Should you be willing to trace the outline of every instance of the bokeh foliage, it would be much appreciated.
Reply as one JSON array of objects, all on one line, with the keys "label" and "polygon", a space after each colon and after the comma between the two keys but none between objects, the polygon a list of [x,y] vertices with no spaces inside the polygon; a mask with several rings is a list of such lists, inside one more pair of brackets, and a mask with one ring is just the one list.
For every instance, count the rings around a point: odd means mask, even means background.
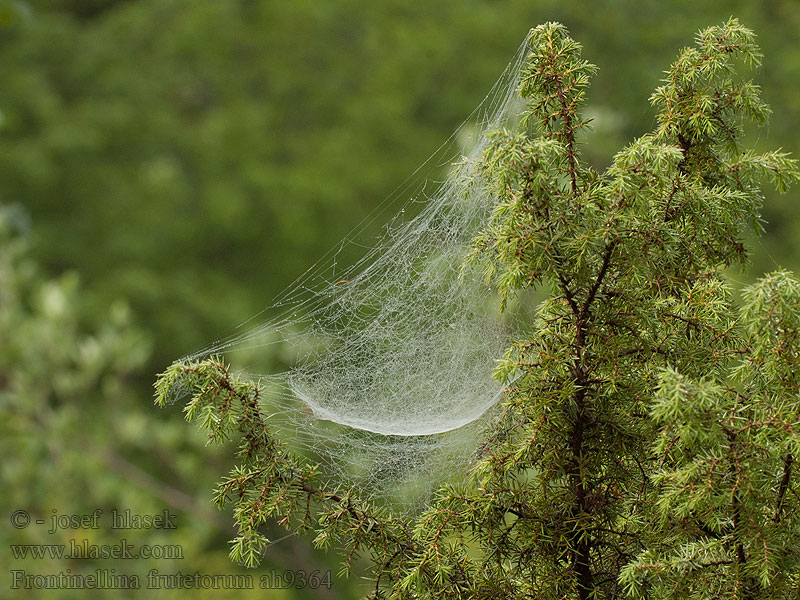
[{"label": "bokeh foliage", "polygon": [[[655,112],[643,107],[662,70],[685,40],[681,35],[735,14],[758,33],[764,53],[775,58],[759,76],[767,102],[780,107],[760,136],[790,151],[798,147],[793,133],[800,123],[800,95],[793,83],[800,74],[800,49],[795,41],[800,22],[794,2],[635,3],[613,1],[600,8],[590,3],[469,2],[430,1],[412,9],[399,0],[365,5],[358,2],[189,2],[185,0],[109,2],[66,1],[31,3],[30,14],[4,30],[0,42],[1,109],[0,174],[4,199],[25,204],[35,224],[36,255],[53,274],[77,267],[102,305],[123,295],[156,334],[154,367],[198,348],[259,309],[352,228],[443,141],[482,98],[530,27],[546,20],[560,20],[582,41],[600,70],[586,107],[595,129],[587,157],[595,166],[607,165],[614,150],[651,127]],[[770,199],[765,215],[777,237],[767,248],[789,268],[799,265],[790,202]],[[775,266],[764,252],[755,259],[760,272]]]}]

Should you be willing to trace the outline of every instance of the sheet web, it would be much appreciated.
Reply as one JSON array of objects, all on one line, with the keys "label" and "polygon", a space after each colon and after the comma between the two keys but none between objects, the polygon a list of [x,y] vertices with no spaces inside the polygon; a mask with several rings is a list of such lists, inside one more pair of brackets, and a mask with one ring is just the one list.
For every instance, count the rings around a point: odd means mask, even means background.
[{"label": "sheet web", "polygon": [[[321,472],[332,484],[358,488],[362,494],[386,500],[400,507],[418,506],[435,487],[463,476],[504,388],[492,376],[495,365],[520,328],[512,309],[500,314],[498,301],[476,267],[464,264],[474,236],[485,226],[495,203],[475,166],[486,145],[489,131],[516,128],[521,101],[516,92],[519,76],[527,54],[527,39],[484,101],[429,161],[414,174],[412,181],[443,164],[452,165],[450,175],[432,191],[428,182],[416,196],[407,185],[394,195],[408,195],[403,209],[391,219],[384,236],[355,264],[341,272],[334,272],[341,249],[352,243],[364,245],[362,234],[372,222],[385,220],[388,206],[397,206],[391,197],[337,247],[300,277],[262,313],[278,315],[254,326],[255,318],[239,328],[238,333],[182,360],[195,360],[214,355],[223,356],[235,365],[249,363],[273,344],[292,366],[283,373],[251,374],[262,382],[264,410],[275,434],[299,451],[309,452],[321,465]],[[465,155],[453,147],[466,142],[469,147]]]}]

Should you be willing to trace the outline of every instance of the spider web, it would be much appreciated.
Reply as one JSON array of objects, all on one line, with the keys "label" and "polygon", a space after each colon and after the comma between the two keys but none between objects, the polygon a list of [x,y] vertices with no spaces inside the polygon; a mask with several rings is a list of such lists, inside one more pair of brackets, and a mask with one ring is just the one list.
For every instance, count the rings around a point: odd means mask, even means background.
[{"label": "spider web", "polygon": [[[517,93],[519,75],[527,55],[527,38],[490,92],[451,137],[408,181],[420,181],[420,175],[444,164],[452,165],[449,177],[429,194],[430,182],[418,187],[415,195],[410,184],[402,186],[343,241],[295,281],[261,313],[238,328],[238,333],[182,360],[194,360],[221,354],[235,365],[252,364],[270,350],[288,358],[291,367],[282,373],[249,373],[260,380],[264,405],[274,433],[291,446],[320,462],[322,474],[335,484],[359,488],[362,494],[376,498],[389,498],[393,504],[415,506],[439,485],[463,476],[502,395],[503,385],[493,377],[494,366],[521,327],[513,309],[500,312],[498,301],[477,267],[464,263],[475,235],[485,227],[495,202],[477,167],[491,131],[516,128],[522,102]],[[337,258],[349,244],[364,246],[363,233],[372,223],[385,219],[388,208],[401,196],[407,196],[402,209],[389,222],[384,236],[354,265],[337,273]],[[257,325],[253,323],[267,313],[277,315]]]}]

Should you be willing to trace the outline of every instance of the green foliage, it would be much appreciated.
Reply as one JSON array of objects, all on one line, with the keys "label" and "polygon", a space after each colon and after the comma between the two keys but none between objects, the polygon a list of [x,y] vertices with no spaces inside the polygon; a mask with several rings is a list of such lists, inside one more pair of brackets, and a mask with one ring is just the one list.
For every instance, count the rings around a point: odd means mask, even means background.
[{"label": "green foliage", "polygon": [[[160,492],[190,500],[178,520],[192,529],[176,541],[197,550],[211,570],[225,572],[225,517],[202,511],[209,487],[226,462],[224,448],[202,450],[203,439],[166,418],[154,422],[145,405],[152,372],[174,356],[196,349],[259,307],[333,244],[435,148],[480,99],[531,24],[552,19],[565,22],[601,69],[588,95],[583,121],[592,120],[578,141],[586,162],[600,169],[619,146],[649,128],[654,114],[641,103],[687,32],[734,13],[763,34],[759,40],[769,60],[758,76],[765,97],[778,108],[767,129],[746,128],[758,141],[738,159],[755,180],[782,173],[771,169],[767,143],[796,151],[800,106],[800,48],[795,41],[800,19],[794,0],[610,1],[603,4],[554,0],[386,2],[195,2],[188,0],[0,0],[0,202],[19,202],[32,217],[28,241],[4,239],[0,257],[10,259],[0,288],[3,424],[5,500],[10,508],[29,505],[46,513],[54,507],[79,514],[100,504],[125,503],[145,512],[162,510],[166,502]],[[786,267],[800,265],[795,201],[766,192],[767,235],[753,250],[749,274],[774,268],[770,253]],[[291,538],[269,548],[266,559],[294,568],[307,548]],[[714,354],[700,344],[669,359],[681,372]],[[710,341],[717,334],[690,329],[689,334]],[[654,147],[646,160],[676,147]],[[502,364],[512,378],[516,368],[513,359]],[[651,348],[662,348],[654,332],[648,338]],[[15,538],[50,543],[53,539]],[[110,544],[119,538],[104,531]]]},{"label": "green foliage", "polygon": [[[486,27],[488,8],[466,13],[438,4],[409,11],[405,1],[384,2],[365,9],[363,2],[196,2],[192,0],[138,0],[127,2],[100,0],[33,1],[33,19],[18,21],[0,37],[0,175],[3,198],[24,203],[33,215],[38,240],[35,255],[52,272],[79,268],[99,309],[119,297],[126,297],[155,337],[151,371],[223,333],[244,314],[253,314],[341,239],[431,153],[474,106],[517,40],[495,50],[496,29]],[[464,32],[454,44],[437,25],[442,10],[456,12]],[[469,71],[462,71],[463,55],[478,39],[490,51],[476,54]],[[357,250],[347,246],[337,259],[345,266],[359,257]]]},{"label": "green foliage", "polygon": [[[15,530],[7,521],[0,534],[4,561],[9,570],[24,570],[30,575],[70,574],[95,577],[98,570],[139,578],[141,589],[121,591],[117,589],[92,590],[91,597],[106,598],[153,596],[146,579],[152,568],[163,574],[175,573],[191,562],[195,572],[239,575],[246,571],[230,564],[223,542],[233,531],[226,519],[207,504],[208,491],[229,457],[227,452],[211,453],[197,433],[172,420],[152,420],[152,409],[131,382],[151,353],[151,341],[136,323],[129,307],[119,300],[87,323],[82,316],[87,288],[74,271],[55,279],[46,278],[30,255],[30,223],[26,212],[18,205],[0,206],[0,430],[0,450],[5,458],[0,469],[0,511],[6,518],[19,509],[46,523]],[[135,552],[145,545],[166,547],[165,554],[180,552],[184,558],[143,558],[135,560],[115,560],[111,558],[17,557],[13,545],[65,545],[65,554],[71,552],[71,544],[119,547],[123,538]],[[112,528],[111,512],[116,509],[138,515],[156,515],[168,510],[177,529],[120,530]],[[306,552],[294,550],[288,541],[269,552],[272,568],[323,572],[327,569]],[[62,516],[90,516],[102,510],[96,529],[61,528],[51,533],[53,511]],[[262,589],[202,591],[203,598],[233,598],[264,597]],[[75,589],[42,589],[18,590],[28,598],[75,598]],[[162,598],[184,598],[185,589],[159,590]],[[345,597],[348,587],[337,582],[329,597]],[[304,591],[287,592],[286,597],[303,597]]]},{"label": "green foliage", "polygon": [[793,462],[800,447],[798,383],[785,361],[796,363],[800,283],[784,271],[767,276],[744,292],[744,304],[734,324],[742,346],[740,359],[716,377],[689,378],[670,368],[662,373],[650,413],[660,432],[652,449],[652,462],[657,466],[651,479],[656,487],[651,521],[655,526],[646,551],[624,568],[622,581],[635,598],[713,597],[717,596],[742,598],[793,597],[798,593],[800,559],[792,543],[800,531],[796,513],[798,506]]},{"label": "green foliage", "polygon": [[355,552],[367,552],[377,573],[372,597],[594,599],[796,598],[800,590],[800,557],[793,542],[800,533],[798,486],[794,462],[800,447],[797,362],[800,351],[800,284],[785,271],[769,275],[748,289],[739,310],[721,269],[746,261],[744,237],[759,226],[763,178],[781,189],[800,178],[795,162],[780,152],[741,150],[745,122],[762,123],[769,112],[754,83],[739,78],[740,67],[761,64],[753,33],[733,19],[699,33],[695,47],[682,51],[651,99],[658,112],[656,129],[621,149],[605,172],[598,172],[582,158],[576,135],[587,125],[582,110],[592,68],[563,26],[549,22],[531,31],[531,48],[518,91],[525,103],[518,130],[495,132],[475,171],[497,201],[490,222],[477,238],[468,260],[484,263],[486,277],[506,299],[529,287],[549,284],[553,291],[526,337],[513,345],[498,365],[497,377],[512,384],[466,482],[443,488],[423,515],[405,520],[357,499],[357,492],[320,489],[314,465],[294,457],[270,435],[268,420],[259,412],[257,383],[235,377],[219,360],[173,365],[157,382],[157,402],[164,404],[175,390],[190,390],[187,417],[199,420],[212,441],[240,437],[239,466],[219,485],[218,503],[234,502],[240,535],[233,543],[232,557],[252,565],[265,541],[257,527],[272,517],[297,530],[316,529],[318,545],[342,544],[348,567]]},{"label": "green foliage", "polygon": [[[68,273],[58,279],[44,279],[29,255],[26,215],[20,206],[0,206],[0,340],[0,409],[2,413],[2,447],[4,454],[16,458],[3,466],[4,503],[49,513],[53,506],[65,511],[78,506],[63,506],[68,498],[82,499],[88,482],[103,468],[103,460],[107,455],[107,425],[94,419],[93,408],[106,394],[115,399],[109,410],[120,410],[136,402],[125,381],[147,358],[150,348],[149,340],[133,325],[129,308],[122,301],[112,305],[91,329],[78,319],[82,289],[75,273]],[[118,443],[127,444],[146,423],[141,411],[116,431]],[[106,503],[108,490],[98,490],[98,502]]]},{"label": "green foliage", "polygon": [[[404,0],[365,4],[353,0],[280,2],[163,0],[10,0],[0,3],[0,194],[5,202],[21,202],[33,216],[34,254],[49,277],[77,269],[88,288],[84,312],[97,312],[124,296],[154,341],[150,372],[224,334],[230,325],[257,311],[340,239],[439,145],[479,101],[533,22],[561,20],[585,43],[604,76],[593,85],[584,116],[593,125],[592,143],[581,146],[588,163],[603,168],[621,144],[650,127],[653,113],[641,104],[687,32],[735,13],[768,35],[761,40],[771,59],[759,78],[768,97],[783,109],[771,119],[769,138],[797,153],[796,129],[800,120],[800,47],[794,41],[800,20],[793,0],[723,0],[667,2],[612,0],[599,9],[593,1],[509,0],[462,2],[435,0],[411,5]],[[754,251],[752,273],[773,268],[768,252],[788,267],[800,267],[800,252],[793,204],[773,195],[763,213],[771,223],[769,235]],[[355,251],[340,255],[340,265],[357,259]],[[17,15],[4,24],[2,14]]]},{"label": "green foliage", "polygon": [[163,406],[172,400],[176,390],[191,395],[184,409],[187,420],[197,420],[201,429],[207,431],[209,441],[220,443],[235,435],[239,440],[238,458],[240,462],[215,490],[215,504],[221,508],[232,502],[239,535],[231,542],[230,558],[247,566],[257,565],[269,540],[258,530],[272,518],[289,528],[303,532],[318,524],[315,544],[325,548],[342,544],[346,553],[345,571],[350,568],[351,562],[359,550],[369,551],[374,561],[387,569],[410,543],[409,534],[400,520],[390,516],[383,510],[355,498],[348,492],[337,493],[320,489],[315,467],[293,456],[283,444],[270,435],[268,417],[262,413],[258,400],[259,389],[256,383],[232,374],[224,363],[214,358],[202,362],[173,364],[156,382],[156,403]]}]

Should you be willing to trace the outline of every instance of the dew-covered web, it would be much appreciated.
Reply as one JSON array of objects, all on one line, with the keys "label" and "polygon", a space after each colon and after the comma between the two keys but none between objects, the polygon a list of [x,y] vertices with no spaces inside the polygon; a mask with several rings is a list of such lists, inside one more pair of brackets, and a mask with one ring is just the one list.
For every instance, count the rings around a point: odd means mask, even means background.
[{"label": "dew-covered web", "polygon": [[[240,327],[236,335],[213,344],[185,361],[221,354],[236,364],[250,363],[270,345],[293,365],[283,373],[257,374],[263,388],[262,398],[274,432],[295,449],[308,452],[321,463],[321,473],[335,484],[357,487],[362,493],[375,498],[389,498],[395,504],[415,504],[435,487],[463,475],[504,387],[491,375],[518,328],[510,311],[500,314],[498,302],[476,266],[464,263],[474,237],[486,225],[494,202],[476,167],[492,130],[515,127],[521,102],[516,92],[519,75],[527,54],[527,39],[484,101],[440,149],[409,180],[419,180],[419,174],[449,165],[450,173],[443,183],[401,187],[342,242],[288,287],[263,313]],[[405,195],[405,207],[391,219],[378,243],[365,241],[362,234],[372,223],[386,220],[386,211]],[[347,244],[369,245],[363,258],[344,271],[336,272],[337,259]],[[267,314],[278,315],[256,326],[253,322]]]}]

